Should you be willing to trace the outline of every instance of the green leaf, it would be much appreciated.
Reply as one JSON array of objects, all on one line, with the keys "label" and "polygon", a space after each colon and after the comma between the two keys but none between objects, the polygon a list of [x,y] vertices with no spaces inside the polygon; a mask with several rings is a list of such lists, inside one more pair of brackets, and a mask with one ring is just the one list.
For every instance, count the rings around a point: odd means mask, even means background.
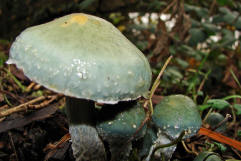
[{"label": "green leaf", "polygon": [[234,26],[237,28],[235,29],[239,29],[240,31],[241,27],[241,17],[239,17],[235,23]]},{"label": "green leaf", "polygon": [[185,4],[184,7],[187,12],[190,11],[192,11],[196,13],[200,18],[203,18],[208,16],[208,9],[206,8],[199,7],[191,5]]},{"label": "green leaf", "polygon": [[189,65],[187,61],[186,63],[186,61],[179,58],[177,58],[175,59],[178,64],[183,68],[187,68]]},{"label": "green leaf", "polygon": [[241,18],[239,17],[239,13],[236,11],[231,11],[227,8],[225,7],[221,7],[219,10],[221,13],[217,15],[214,16],[213,21],[215,23],[226,23],[230,25],[234,25],[237,29],[240,29],[241,27]]},{"label": "green leaf", "polygon": [[201,28],[192,28],[189,30],[189,34],[191,35],[191,39],[190,37],[188,44],[189,42],[189,45],[194,46],[201,42],[204,42],[205,41],[207,37],[206,35]]},{"label": "green leaf", "polygon": [[147,48],[148,44],[148,42],[146,41],[138,41],[137,40],[136,45],[141,51],[143,51]]},{"label": "green leaf", "polygon": [[239,137],[241,137],[241,130],[238,130],[237,135]]},{"label": "green leaf", "polygon": [[91,4],[92,4],[97,0],[86,0],[82,1],[79,5],[81,10],[88,8]]},{"label": "green leaf", "polygon": [[216,25],[209,23],[202,23],[202,26],[206,32],[210,35],[214,35],[218,30],[218,27]]},{"label": "green leaf", "polygon": [[198,21],[194,19],[190,18],[191,22],[193,28],[197,28],[201,26],[201,23]]},{"label": "green leaf", "polygon": [[226,101],[222,99],[211,99],[207,101],[207,104],[211,105],[212,108],[216,109],[220,109],[221,110],[231,105]]},{"label": "green leaf", "polygon": [[222,38],[219,43],[220,43],[221,47],[231,47],[236,40],[234,36],[234,33],[231,31],[226,29],[222,29],[221,33],[222,31]]},{"label": "green leaf", "polygon": [[218,147],[218,148],[221,152],[225,152],[227,150],[227,146],[226,148],[223,144],[216,142],[213,143]]},{"label": "green leaf", "polygon": [[169,51],[171,55],[175,55],[176,53],[176,47],[174,46],[170,46],[169,49]]},{"label": "green leaf", "polygon": [[165,71],[164,72],[163,76],[163,80],[171,82],[174,84],[176,84],[180,82],[183,77],[182,73],[177,69],[179,68],[173,67],[169,67],[171,66],[167,67]]},{"label": "green leaf", "polygon": [[229,0],[217,0],[217,3],[222,6],[229,4],[230,4]]},{"label": "green leaf", "polygon": [[204,104],[206,105],[198,105],[198,109],[201,111],[202,111],[209,108],[210,107],[212,106],[208,104]]},{"label": "green leaf", "polygon": [[226,100],[227,100],[235,98],[241,98],[241,95],[229,95],[231,96],[227,96],[221,99]]},{"label": "green leaf", "polygon": [[233,107],[237,110],[236,113],[237,115],[241,115],[241,104],[234,104]]}]

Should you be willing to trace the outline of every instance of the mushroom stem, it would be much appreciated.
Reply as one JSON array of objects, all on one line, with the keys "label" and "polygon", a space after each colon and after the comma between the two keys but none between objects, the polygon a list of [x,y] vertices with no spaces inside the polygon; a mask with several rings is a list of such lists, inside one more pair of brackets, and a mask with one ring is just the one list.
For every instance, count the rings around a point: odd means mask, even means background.
[{"label": "mushroom stem", "polygon": [[95,125],[95,121],[94,112],[95,114],[94,107],[94,101],[83,99],[79,99],[70,97],[66,97],[67,117],[68,115],[69,123],[72,124],[87,124],[93,126]]},{"label": "mushroom stem", "polygon": [[94,115],[95,115],[94,106],[94,102],[92,101],[87,100],[68,97],[66,97],[66,104],[67,114],[69,121],[69,132],[71,136],[73,153],[75,158],[76,158],[76,161],[86,161],[90,160],[97,161],[101,161],[106,160],[104,144],[103,143],[99,137],[95,127],[96,122]]}]

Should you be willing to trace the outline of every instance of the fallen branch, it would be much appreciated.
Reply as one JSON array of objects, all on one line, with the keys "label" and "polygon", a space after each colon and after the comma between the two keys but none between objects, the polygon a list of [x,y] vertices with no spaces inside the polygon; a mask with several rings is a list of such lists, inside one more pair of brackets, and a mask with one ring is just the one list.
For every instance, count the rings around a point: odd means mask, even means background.
[{"label": "fallen branch", "polygon": [[208,137],[221,143],[223,143],[231,146],[240,151],[241,151],[241,142],[234,140],[228,137],[224,136],[219,133],[215,132],[205,128],[201,128],[198,133],[198,134],[207,136]]}]

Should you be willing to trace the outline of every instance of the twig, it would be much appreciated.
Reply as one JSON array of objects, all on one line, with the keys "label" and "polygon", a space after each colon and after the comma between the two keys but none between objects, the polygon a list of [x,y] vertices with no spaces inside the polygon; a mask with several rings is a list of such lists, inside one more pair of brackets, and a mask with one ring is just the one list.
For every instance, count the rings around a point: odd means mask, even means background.
[{"label": "twig", "polygon": [[40,84],[36,84],[33,88],[35,90],[37,90],[41,88],[41,85]]},{"label": "twig", "polygon": [[6,117],[2,117],[1,119],[0,117],[0,123],[4,120],[5,120]]},{"label": "twig", "polygon": [[231,148],[234,153],[239,157],[240,160],[241,158],[241,156],[239,152],[236,152],[238,151],[234,148]]},{"label": "twig", "polygon": [[12,137],[11,132],[8,132],[9,137],[11,146],[13,149],[16,159],[16,161],[20,161],[19,160],[16,150]]},{"label": "twig", "polygon": [[195,154],[197,157],[198,153],[190,150],[189,149],[185,143],[184,141],[181,141],[184,148],[187,153],[194,154]]},{"label": "twig", "polygon": [[28,105],[29,108],[34,109],[38,109],[43,107],[46,106],[52,102],[56,99],[57,99],[59,95],[53,95],[55,96],[50,96],[50,100],[47,100],[37,105]]},{"label": "twig", "polygon": [[230,106],[232,113],[233,119],[231,123],[229,124],[229,128],[233,126],[236,122],[236,116],[233,106]]},{"label": "twig", "polygon": [[177,0],[173,0],[161,13],[162,14],[166,13],[169,9],[175,5],[176,2],[177,4]]},{"label": "twig", "polygon": [[70,137],[70,133],[65,134],[59,141],[58,141],[53,144],[51,143],[50,143],[42,150],[45,152],[48,150],[52,150],[58,148],[60,148],[63,143],[71,139]]},{"label": "twig", "polygon": [[27,86],[26,90],[27,92],[32,91],[30,90],[34,87],[36,83],[35,82],[31,82],[30,85]]},{"label": "twig", "polygon": [[145,109],[149,103],[149,107],[147,113],[146,111],[146,115],[144,119],[141,123],[141,124],[137,129],[135,133],[130,137],[126,143],[127,144],[123,144],[123,147],[120,148],[120,151],[134,139],[135,137],[148,121],[150,120],[153,113],[153,109],[152,98],[154,94],[155,90],[156,90],[160,83],[160,78],[162,75],[167,66],[171,60],[173,56],[170,56],[165,63],[162,68],[155,81],[156,82],[154,82],[149,95],[148,99],[144,102],[143,106],[144,106]]},{"label": "twig", "polygon": [[15,107],[11,108],[7,110],[3,111],[0,112],[0,118],[3,117],[7,116],[13,113],[25,110],[27,110],[28,106],[27,108],[27,105],[32,104],[45,99],[47,97],[43,96],[41,96],[37,98],[25,103]]},{"label": "twig", "polygon": [[211,70],[209,70],[204,76],[204,77],[201,83],[200,84],[198,89],[195,95],[194,94],[194,98],[195,104],[197,102],[198,92],[200,92],[202,89],[205,83],[208,78],[208,76],[211,72]]},{"label": "twig", "polygon": [[151,116],[153,113],[152,97],[154,94],[156,90],[160,83],[160,78],[163,74],[167,66],[173,57],[174,56],[169,56],[169,57],[166,61],[157,77],[153,84],[153,85],[150,92],[149,100],[150,108],[149,106],[150,114]]},{"label": "twig", "polygon": [[213,110],[211,107],[208,112],[205,117],[204,116],[203,122],[206,122],[207,119],[209,115],[210,115]]},{"label": "twig", "polygon": [[156,146],[151,155],[152,156],[158,149],[162,148],[169,147],[178,143],[181,141],[186,132],[184,131],[182,131],[178,138],[171,142],[167,144],[164,144]]},{"label": "twig", "polygon": [[146,107],[148,103],[146,102],[149,102],[149,109],[144,120],[142,122],[138,129],[136,131],[134,135],[129,139],[127,143],[129,143],[142,128],[145,124],[147,122],[150,120],[153,113],[153,109],[152,98],[155,92],[155,91],[159,85],[160,83],[160,78],[165,70],[167,66],[171,60],[173,56],[170,56],[165,63],[161,70],[152,86],[148,100],[144,103],[144,107]]},{"label": "twig", "polygon": [[197,91],[199,91],[197,92],[201,91],[204,85],[206,80],[207,80],[208,76],[211,72],[211,70],[209,70],[204,76],[204,77]]},{"label": "twig", "polygon": [[213,0],[213,1],[209,10],[209,15],[212,15],[214,8],[216,4],[216,0]]},{"label": "twig", "polygon": [[225,118],[214,127],[210,129],[214,131],[215,130],[227,122],[230,117],[231,119],[231,115],[230,114],[226,114]]},{"label": "twig", "polygon": [[6,104],[0,107],[0,111],[2,111],[8,109],[9,105],[8,107],[8,104]]}]

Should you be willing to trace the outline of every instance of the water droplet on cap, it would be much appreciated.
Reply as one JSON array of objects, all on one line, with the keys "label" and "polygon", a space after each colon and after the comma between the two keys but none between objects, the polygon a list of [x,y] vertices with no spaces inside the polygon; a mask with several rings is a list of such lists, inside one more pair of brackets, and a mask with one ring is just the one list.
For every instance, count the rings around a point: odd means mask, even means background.
[{"label": "water droplet on cap", "polygon": [[76,74],[78,75],[77,76],[82,79],[83,78],[83,74],[80,72]]}]

